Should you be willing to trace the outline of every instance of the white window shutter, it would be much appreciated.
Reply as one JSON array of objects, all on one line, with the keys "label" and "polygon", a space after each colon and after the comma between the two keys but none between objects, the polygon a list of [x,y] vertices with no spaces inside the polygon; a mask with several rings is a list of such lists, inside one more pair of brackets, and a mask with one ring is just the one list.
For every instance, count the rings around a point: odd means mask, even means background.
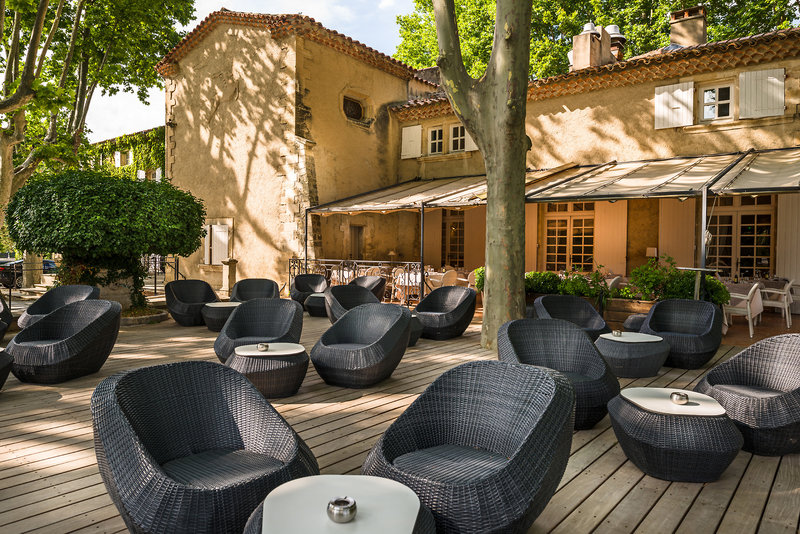
[{"label": "white window shutter", "polygon": [[155,171],[155,176],[154,180],[157,182],[161,182],[162,178],[162,172],[161,168],[157,168]]},{"label": "white window shutter", "polygon": [[422,125],[416,125],[414,126],[405,127],[402,129],[401,150],[401,159],[417,158],[421,156],[422,152]]},{"label": "white window shutter", "polygon": [[228,255],[228,225],[212,225],[212,239],[211,262],[212,265],[221,265],[223,260],[227,259]]},{"label": "white window shutter", "polygon": [[785,73],[783,68],[743,72],[739,76],[739,119],[779,116],[783,115],[785,111],[784,90]]},{"label": "white window shutter", "polygon": [[465,151],[469,152],[470,151],[476,151],[479,149],[478,148],[468,131],[467,132],[465,128]]},{"label": "white window shutter", "polygon": [[137,170],[136,175],[137,173],[137,180],[140,181],[145,181],[146,179],[146,171],[142,170]]},{"label": "white window shutter", "polygon": [[130,149],[128,153],[128,159],[127,163],[130,164],[132,164],[134,160],[134,153],[133,149]]},{"label": "white window shutter", "polygon": [[114,153],[114,157],[115,167],[119,168],[121,165],[121,152],[119,151],[115,151]]},{"label": "white window shutter", "polygon": [[655,92],[655,129],[660,129],[676,127],[689,126],[694,123],[694,114],[693,110],[694,96],[694,82],[685,82],[673,85],[656,87]]},{"label": "white window shutter", "polygon": [[204,258],[203,263],[207,265],[211,263],[211,248],[212,238],[211,225],[205,225],[204,228],[206,232],[204,251]]}]

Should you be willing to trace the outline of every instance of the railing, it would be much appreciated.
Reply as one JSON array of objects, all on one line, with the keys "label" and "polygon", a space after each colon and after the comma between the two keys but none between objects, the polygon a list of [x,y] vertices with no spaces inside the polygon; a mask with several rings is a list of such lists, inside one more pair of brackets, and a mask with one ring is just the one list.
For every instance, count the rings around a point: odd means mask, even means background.
[{"label": "railing", "polygon": [[158,294],[158,282],[159,274],[162,274],[162,283],[172,276],[174,280],[185,279],[185,275],[180,272],[179,256],[162,256],[153,254],[141,257],[143,267],[147,270],[148,275],[152,275],[153,279],[152,288],[154,296]]},{"label": "railing", "polygon": [[[330,285],[346,284],[356,277],[366,275],[374,275],[381,276],[387,280],[386,289],[386,294],[390,300],[396,300],[407,305],[412,301],[420,300],[421,263],[417,262],[325,259],[312,259],[292,258],[289,263],[290,285],[297,274],[314,273],[323,275]],[[423,294],[431,289],[426,280]]]}]

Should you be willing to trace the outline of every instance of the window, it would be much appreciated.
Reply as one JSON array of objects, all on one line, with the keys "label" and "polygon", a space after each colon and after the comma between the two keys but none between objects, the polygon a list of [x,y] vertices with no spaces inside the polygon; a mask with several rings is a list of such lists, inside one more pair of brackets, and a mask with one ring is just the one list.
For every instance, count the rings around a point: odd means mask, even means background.
[{"label": "window", "polygon": [[226,224],[210,224],[206,226],[206,235],[204,245],[204,263],[208,265],[222,265],[222,261],[229,257],[229,230],[230,226]]},{"label": "window", "polygon": [[444,145],[443,136],[443,128],[439,127],[437,128],[433,128],[429,130],[429,154],[442,154]]},{"label": "window", "polygon": [[594,264],[593,252],[594,242],[594,202],[583,202],[581,203],[550,203],[547,207],[545,219],[545,268],[549,271],[558,271],[575,270],[585,272],[593,270]]},{"label": "window", "polygon": [[466,147],[466,131],[464,125],[454,125],[451,127],[450,150],[451,152],[455,152],[464,151]]},{"label": "window", "polygon": [[442,247],[441,256],[443,265],[450,265],[457,268],[462,268],[464,265],[464,212],[459,210],[445,210],[442,219]]},{"label": "window", "polygon": [[706,121],[732,117],[732,108],[731,104],[732,98],[732,86],[719,86],[721,87],[706,88],[701,91],[703,100],[702,105],[702,120]]},{"label": "window", "polygon": [[356,260],[363,259],[364,239],[364,226],[350,226],[350,259]]},{"label": "window", "polygon": [[759,278],[770,276],[773,272],[772,259],[774,255],[773,237],[774,211],[774,201],[771,195],[708,198],[709,222],[707,227],[712,237],[707,249],[707,266],[718,269],[720,276],[727,277]]},{"label": "window", "polygon": [[401,159],[405,159],[416,158],[422,155],[422,125],[415,125],[413,126],[405,127],[402,129],[401,152]]},{"label": "window", "polygon": [[343,99],[343,109],[345,116],[349,119],[356,121],[364,121],[364,108],[361,102],[355,99],[344,96]]},{"label": "window", "polygon": [[114,163],[117,168],[121,167],[126,166],[131,162],[132,158],[132,152],[125,151],[125,152],[118,151],[114,151]]}]

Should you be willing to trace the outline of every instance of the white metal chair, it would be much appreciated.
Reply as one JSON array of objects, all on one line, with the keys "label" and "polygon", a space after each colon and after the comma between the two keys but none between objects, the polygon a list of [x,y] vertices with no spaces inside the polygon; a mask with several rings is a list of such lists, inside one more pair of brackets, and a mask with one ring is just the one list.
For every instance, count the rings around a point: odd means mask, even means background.
[{"label": "white metal chair", "polygon": [[763,305],[760,292],[760,283],[754,283],[750,288],[747,294],[742,293],[730,292],[731,299],[731,303],[723,306],[723,311],[726,317],[729,317],[729,324],[732,324],[732,319],[735,315],[747,317],[748,322],[750,336],[752,339],[754,325],[760,321],[760,316],[763,311]]},{"label": "white metal chair", "polygon": [[792,292],[792,287],[794,283],[794,279],[787,282],[782,288],[767,287],[761,288],[762,303],[764,307],[776,308],[781,309],[782,314],[785,319],[787,328],[791,327],[792,321],[790,308],[793,301]]},{"label": "white metal chair", "polygon": [[440,287],[449,286],[453,286],[457,285],[458,277],[458,273],[454,270],[448,270],[443,274],[439,285]]}]

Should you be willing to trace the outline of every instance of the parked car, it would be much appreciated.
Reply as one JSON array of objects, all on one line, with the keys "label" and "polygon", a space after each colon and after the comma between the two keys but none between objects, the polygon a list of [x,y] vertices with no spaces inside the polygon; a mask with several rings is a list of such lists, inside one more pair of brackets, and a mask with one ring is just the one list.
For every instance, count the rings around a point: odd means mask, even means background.
[{"label": "parked car", "polygon": [[[22,265],[23,261],[22,259],[0,264],[0,284],[8,288],[14,287],[18,288],[22,287]],[[55,273],[57,268],[55,263],[53,260],[45,259],[43,261],[43,272],[46,274],[50,274]]]}]

